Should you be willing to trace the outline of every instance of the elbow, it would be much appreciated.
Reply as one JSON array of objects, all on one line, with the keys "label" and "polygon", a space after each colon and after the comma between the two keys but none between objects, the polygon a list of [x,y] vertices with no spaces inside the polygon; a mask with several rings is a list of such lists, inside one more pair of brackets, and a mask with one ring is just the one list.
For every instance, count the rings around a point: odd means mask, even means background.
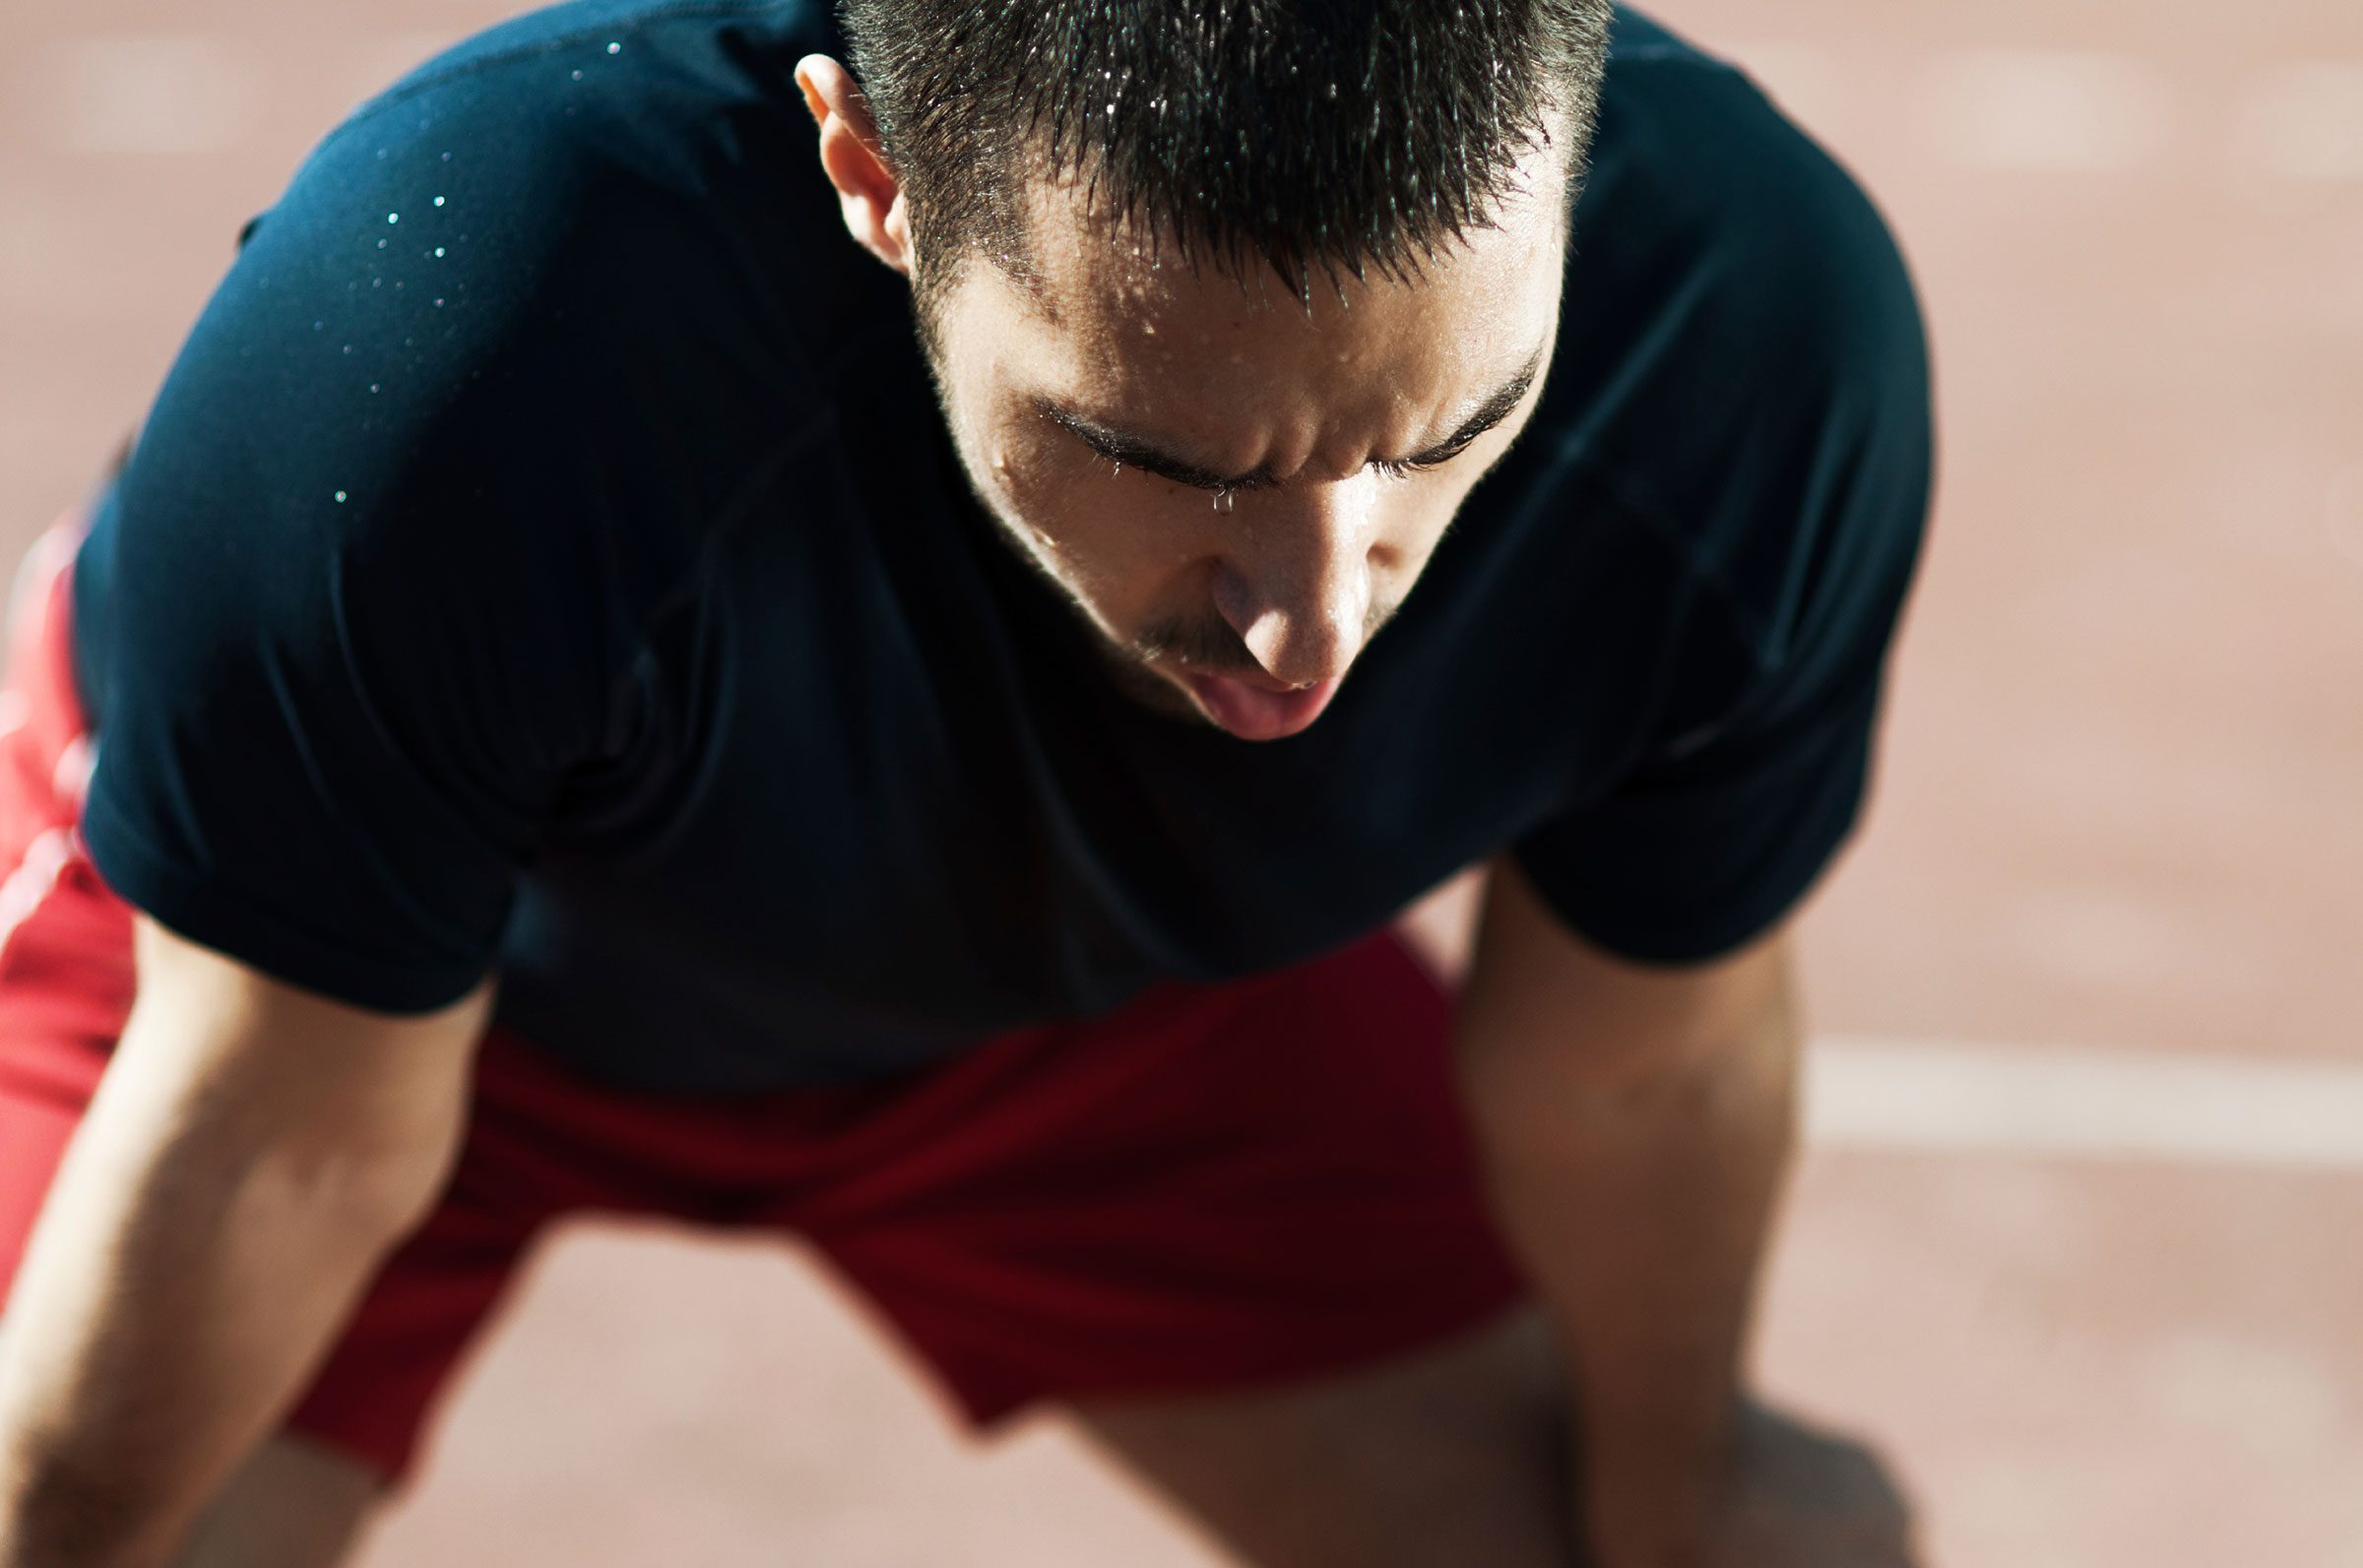
[{"label": "elbow", "polygon": [[445,1191],[455,1164],[458,1139],[431,1134],[406,1140],[354,1140],[324,1149],[295,1146],[265,1155],[251,1169],[236,1201],[252,1223],[286,1227],[286,1233],[335,1237],[351,1246],[386,1251],[424,1223]]}]

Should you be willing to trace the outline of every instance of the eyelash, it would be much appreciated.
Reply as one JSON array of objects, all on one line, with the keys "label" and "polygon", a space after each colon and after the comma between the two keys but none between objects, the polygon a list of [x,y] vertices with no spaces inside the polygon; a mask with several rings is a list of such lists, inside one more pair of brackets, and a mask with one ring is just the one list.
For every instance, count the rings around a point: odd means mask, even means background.
[{"label": "eyelash", "polygon": [[[1381,474],[1391,478],[1403,478],[1440,467],[1461,455],[1474,442],[1464,442],[1449,449],[1420,460],[1373,460],[1370,466]],[[1110,477],[1120,477],[1125,468],[1123,461],[1100,451],[1099,458],[1110,466]],[[1228,489],[1215,491],[1218,497],[1236,492]]]},{"label": "eyelash", "polygon": [[1400,478],[1437,468],[1458,454],[1458,449],[1424,460],[1373,460],[1371,467],[1385,476]]}]

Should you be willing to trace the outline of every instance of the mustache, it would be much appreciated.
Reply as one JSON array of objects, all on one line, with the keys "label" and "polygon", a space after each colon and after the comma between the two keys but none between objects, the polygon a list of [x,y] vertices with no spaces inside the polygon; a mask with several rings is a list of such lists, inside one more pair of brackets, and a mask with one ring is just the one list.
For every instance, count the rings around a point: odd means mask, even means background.
[{"label": "mustache", "polygon": [[[1235,628],[1217,612],[1158,621],[1131,642],[1130,653],[1143,665],[1171,659],[1208,675],[1262,675],[1263,666]],[[1402,606],[1399,599],[1384,604],[1373,600],[1366,614],[1362,640],[1366,646]]]},{"label": "mustache", "polygon": [[1133,641],[1131,652],[1138,660],[1147,664],[1169,659],[1211,674],[1246,674],[1261,667],[1238,632],[1218,615],[1209,614],[1156,623]]}]

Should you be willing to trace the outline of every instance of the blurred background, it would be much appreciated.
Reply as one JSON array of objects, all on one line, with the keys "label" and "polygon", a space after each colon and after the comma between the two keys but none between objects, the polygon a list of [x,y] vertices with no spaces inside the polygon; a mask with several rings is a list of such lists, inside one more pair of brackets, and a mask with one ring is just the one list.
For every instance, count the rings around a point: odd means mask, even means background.
[{"label": "blurred background", "polygon": [[[1877,1437],[1908,1475],[1944,1568],[2363,1568],[2363,8],[2344,0],[2168,6],[2128,0],[1665,0],[1659,17],[1748,66],[1882,200],[1922,279],[1939,354],[1945,461],[1938,524],[1900,652],[1875,810],[1805,925],[1815,1044],[1808,1144],[1766,1301],[1759,1365],[1775,1396]],[[556,1241],[457,1401],[424,1485],[371,1546],[369,1568],[526,1562],[874,1565],[1206,1568],[1216,1559],[1095,1467],[1053,1420],[970,1451],[823,1280],[775,1248],[723,1247],[669,1233],[586,1227]],[[496,0],[12,0],[0,13],[0,546],[9,560],[85,490],[150,398],[249,216],[268,206],[303,152],[358,99],[442,45],[520,8]],[[1424,909],[1421,929],[1449,956],[1468,904],[1460,888]]]}]

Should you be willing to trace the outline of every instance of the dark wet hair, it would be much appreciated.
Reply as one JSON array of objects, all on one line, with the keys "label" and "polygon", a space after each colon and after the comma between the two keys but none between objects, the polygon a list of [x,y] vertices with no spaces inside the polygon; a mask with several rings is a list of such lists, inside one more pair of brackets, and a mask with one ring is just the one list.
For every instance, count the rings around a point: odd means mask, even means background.
[{"label": "dark wet hair", "polygon": [[1570,196],[1593,122],[1609,26],[1609,0],[841,0],[852,60],[909,202],[925,292],[979,247],[1023,278],[1026,266],[1017,196],[1022,178],[1072,174],[1085,181],[1095,210],[1245,278],[1257,257],[1302,294],[1315,276],[1416,275],[1423,260],[1473,225],[1513,186],[1513,161],[1529,148],[1565,140]]}]

